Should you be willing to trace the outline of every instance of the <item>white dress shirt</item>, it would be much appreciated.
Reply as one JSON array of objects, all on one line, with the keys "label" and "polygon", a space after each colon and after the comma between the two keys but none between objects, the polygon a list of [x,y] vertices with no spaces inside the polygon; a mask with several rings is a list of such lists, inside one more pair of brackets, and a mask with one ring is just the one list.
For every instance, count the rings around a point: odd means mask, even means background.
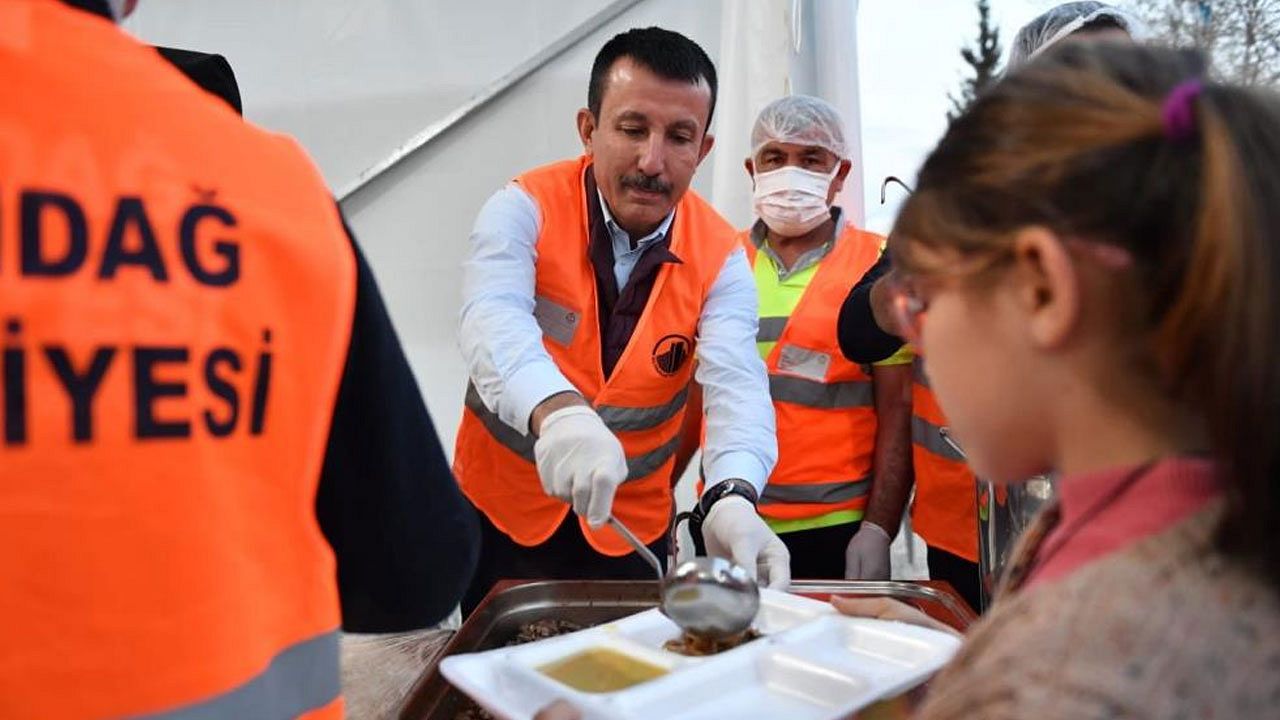
[{"label": "white dress shirt", "polygon": [[[541,219],[536,203],[523,189],[511,183],[490,197],[479,213],[470,240],[469,256],[463,265],[463,302],[460,318],[460,348],[472,380],[482,400],[506,424],[527,435],[530,416],[537,405],[555,393],[578,390],[562,374],[542,344],[542,332],[534,317],[536,245]],[[709,487],[722,480],[741,477],[762,491],[777,456],[775,420],[765,368],[756,348],[757,290],[743,249],[732,251],[708,294],[698,323],[696,380],[703,386],[706,436],[703,448],[703,468]],[[629,235],[617,225],[601,197],[601,205],[612,240],[618,289],[622,290],[640,256],[669,229],[674,217],[670,214],[655,231],[632,246]]]}]

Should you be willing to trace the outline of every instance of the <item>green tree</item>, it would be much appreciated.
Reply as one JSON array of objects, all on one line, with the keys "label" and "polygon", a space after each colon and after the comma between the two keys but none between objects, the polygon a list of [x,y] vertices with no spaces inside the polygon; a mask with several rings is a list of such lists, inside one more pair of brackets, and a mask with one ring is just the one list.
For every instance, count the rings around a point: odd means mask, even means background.
[{"label": "green tree", "polygon": [[962,58],[972,71],[972,75],[963,80],[959,96],[948,95],[952,108],[947,112],[948,121],[955,121],[979,95],[999,78],[999,68],[1003,54],[998,27],[994,26],[991,20],[989,0],[977,0],[976,5],[979,14],[978,35],[975,45],[962,48],[961,53]]}]

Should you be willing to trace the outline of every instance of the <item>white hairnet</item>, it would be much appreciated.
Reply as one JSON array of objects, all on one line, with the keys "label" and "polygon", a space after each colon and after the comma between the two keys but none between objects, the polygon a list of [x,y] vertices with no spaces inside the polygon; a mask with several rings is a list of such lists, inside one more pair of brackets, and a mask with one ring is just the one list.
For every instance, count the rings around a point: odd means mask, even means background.
[{"label": "white hairnet", "polygon": [[1133,36],[1140,30],[1140,22],[1130,13],[1102,2],[1090,1],[1080,1],[1061,4],[1045,12],[1020,29],[1012,43],[1006,68],[1010,71],[1025,63],[1066,37],[1093,23],[1101,21],[1111,21]]},{"label": "white hairnet", "polygon": [[780,142],[821,147],[827,149],[841,159],[847,158],[848,152],[844,137],[843,120],[833,106],[819,98],[803,95],[789,95],[774,101],[761,110],[754,124],[751,135],[751,158],[755,157],[767,142]]}]

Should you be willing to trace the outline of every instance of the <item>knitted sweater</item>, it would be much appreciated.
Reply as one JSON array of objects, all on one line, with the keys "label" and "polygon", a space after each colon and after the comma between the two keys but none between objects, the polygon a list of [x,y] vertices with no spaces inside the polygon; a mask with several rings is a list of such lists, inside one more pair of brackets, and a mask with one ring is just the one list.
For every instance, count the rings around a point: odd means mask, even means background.
[{"label": "knitted sweater", "polygon": [[[1057,581],[1019,591],[1016,581],[981,621],[972,627],[957,657],[933,682],[918,717],[930,719],[1037,720],[1108,718],[1280,718],[1280,593],[1214,550],[1212,536],[1224,509],[1217,500],[1176,525],[1087,565]],[[1033,558],[1045,533],[1028,532],[1014,552],[1013,569]]]}]

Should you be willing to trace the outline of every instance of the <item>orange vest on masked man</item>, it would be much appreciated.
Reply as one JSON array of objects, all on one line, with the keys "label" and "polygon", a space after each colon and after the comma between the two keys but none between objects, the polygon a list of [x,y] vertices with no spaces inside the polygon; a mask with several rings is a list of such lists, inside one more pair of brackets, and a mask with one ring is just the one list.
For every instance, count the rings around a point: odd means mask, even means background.
[{"label": "orange vest on masked man", "polygon": [[8,620],[0,650],[0,717],[59,718],[106,717],[342,717],[338,657],[340,616],[334,559],[315,519],[315,494],[349,337],[355,290],[355,261],[336,209],[318,174],[293,143],[250,128],[233,112],[107,21],[49,0],[8,0],[0,10],[0,81],[9,99],[0,110],[0,574],[0,615]]},{"label": "orange vest on masked man", "polygon": [[[845,226],[829,254],[821,262],[790,318],[761,318],[758,342],[777,341],[766,360],[777,425],[778,461],[758,504],[760,515],[773,520],[795,520],[813,518],[839,511],[863,511],[870,487],[877,423],[871,377],[863,367],[844,359],[836,337],[837,316],[845,295],[878,258],[884,238],[849,225]],[[758,251],[747,232],[740,236],[754,268]]]},{"label": "orange vest on masked man", "polygon": [[[535,315],[543,332],[543,345],[564,375],[592,405],[623,444],[629,470],[628,478],[617,490],[612,512],[647,544],[655,541],[667,531],[673,500],[669,480],[692,374],[697,326],[704,300],[736,242],[732,227],[691,190],[676,205],[670,249],[682,262],[662,264],[636,329],[609,379],[603,376],[595,274],[587,252],[589,239],[585,172],[591,160],[588,156],[535,169],[515,179],[540,209],[541,225],[536,245]],[[456,446],[454,468],[463,492],[496,526],[519,544],[532,547],[549,539],[570,512],[570,505],[545,495],[533,459],[534,438],[511,429],[484,405],[474,387],[469,386]],[[580,528],[593,548],[605,555],[622,557],[633,550],[611,527],[593,531],[579,518]]]},{"label": "orange vest on masked man", "polygon": [[913,450],[913,463],[916,487],[912,515],[913,528],[928,544],[973,562],[978,562],[978,532],[976,479],[962,455],[946,442],[940,430],[947,422],[928,384],[923,358],[916,357],[914,367],[912,432]]}]

